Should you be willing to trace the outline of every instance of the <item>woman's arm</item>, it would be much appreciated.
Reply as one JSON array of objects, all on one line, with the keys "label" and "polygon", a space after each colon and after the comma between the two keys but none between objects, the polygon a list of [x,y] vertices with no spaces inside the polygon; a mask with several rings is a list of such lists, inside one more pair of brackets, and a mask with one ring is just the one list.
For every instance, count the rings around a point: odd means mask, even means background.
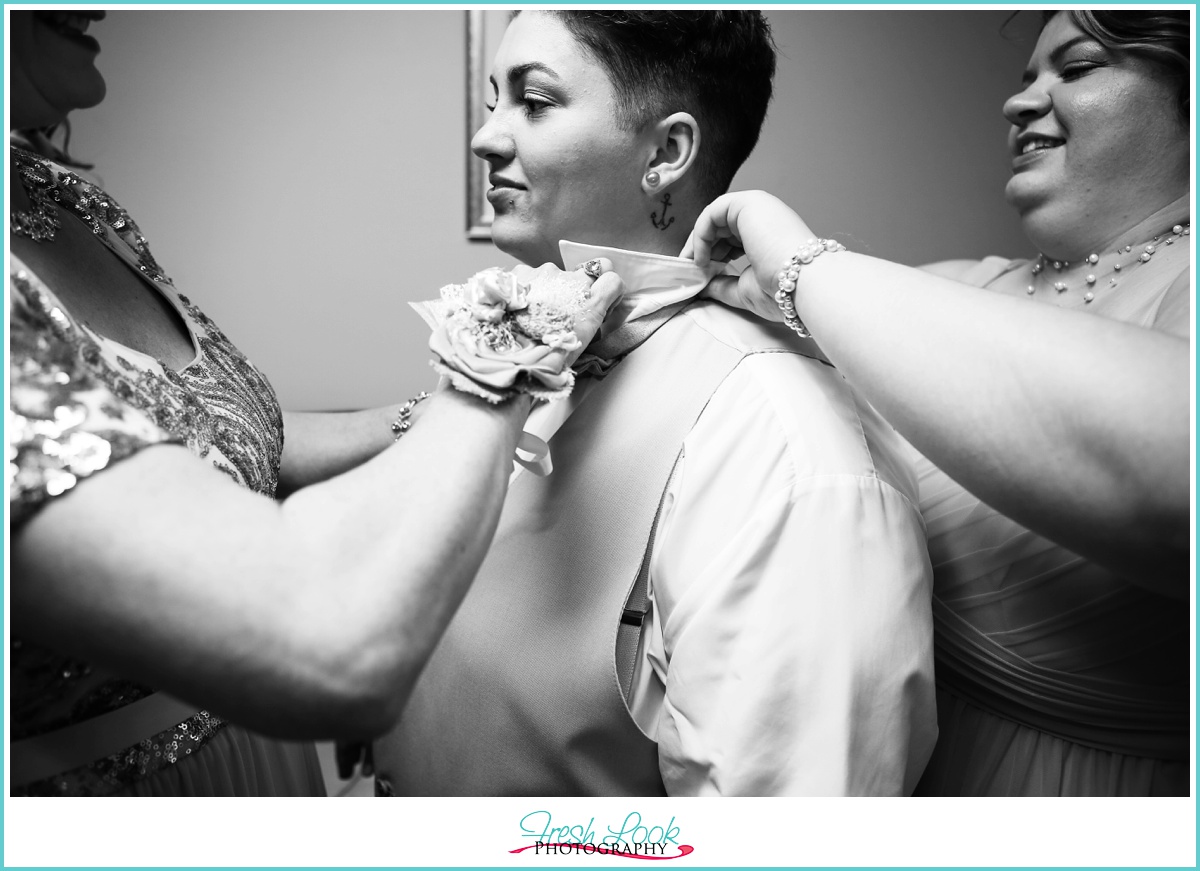
[{"label": "woman's arm", "polygon": [[[1081,313],[1034,305],[878,259],[844,252],[819,257],[802,268],[795,298],[801,318],[848,380],[918,449],[977,496],[1027,527],[1160,593],[1188,597],[1190,482],[1189,468],[1190,422],[1189,346],[1187,340]],[[736,285],[716,288],[715,295],[777,318],[773,298],[776,271],[813,235],[793,212],[772,196],[756,192],[722,196],[703,213],[685,252],[705,261],[714,242],[729,238],[746,251],[752,266]]]},{"label": "woman's arm", "polygon": [[494,533],[528,400],[520,397],[498,408],[452,390],[429,399],[426,417],[403,440],[350,473],[304,489],[280,504],[246,491],[177,446],[154,446],[77,485],[75,490],[50,502],[12,538],[12,608],[20,620],[22,635],[201,704],[252,728],[281,737],[359,737],[385,730],[398,712],[416,675],[468,587]]},{"label": "woman's arm", "polygon": [[[284,412],[284,447],[280,465],[277,495],[284,498],[299,489],[349,471],[388,448],[395,441],[390,426],[397,418],[401,404],[352,412],[314,413],[310,412]],[[414,421],[423,410],[419,405],[412,415]]]},{"label": "woman's arm", "polygon": [[[422,419],[403,438],[351,471],[300,490],[280,503],[250,492],[179,446],[154,444],[75,484],[17,527],[11,537],[11,603],[20,637],[176,695],[261,732],[284,737],[362,738],[383,732],[397,716],[422,666],[448,624],[484,556],[498,522],[517,441],[532,400],[521,393],[495,406],[475,396],[445,388],[425,403]],[[620,295],[621,281],[612,274],[599,277],[575,325],[581,343],[573,352],[559,351],[565,364],[576,357]]]},{"label": "woman's arm", "polygon": [[[345,472],[368,460],[389,446],[393,440],[391,425],[397,420],[402,404],[342,413],[284,413],[284,447],[281,461],[277,495],[283,498],[301,488]],[[510,271],[522,281],[533,281],[545,267],[537,269],[519,263]],[[422,404],[416,404],[409,421],[416,423],[425,409]],[[601,259],[602,268],[611,271],[611,261]],[[593,333],[594,324],[589,322],[585,330],[589,336]],[[619,280],[614,276],[604,281]]]}]

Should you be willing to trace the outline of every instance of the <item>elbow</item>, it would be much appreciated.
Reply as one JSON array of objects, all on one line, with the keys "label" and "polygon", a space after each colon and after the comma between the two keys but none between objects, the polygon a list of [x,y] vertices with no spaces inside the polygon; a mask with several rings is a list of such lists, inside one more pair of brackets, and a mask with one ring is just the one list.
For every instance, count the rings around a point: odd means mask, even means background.
[{"label": "elbow", "polygon": [[367,642],[354,645],[346,645],[339,651],[328,650],[311,674],[313,687],[312,699],[320,699],[319,711],[313,711],[319,736],[324,739],[351,740],[373,739],[388,732],[399,718],[420,669],[394,645]]},{"label": "elbow", "polygon": [[299,607],[282,620],[273,623],[273,639],[258,649],[266,651],[267,675],[273,685],[276,710],[263,712],[290,734],[277,736],[321,740],[365,740],[387,733],[398,720],[421,665],[404,642],[405,632],[346,607],[345,600],[333,608]]}]

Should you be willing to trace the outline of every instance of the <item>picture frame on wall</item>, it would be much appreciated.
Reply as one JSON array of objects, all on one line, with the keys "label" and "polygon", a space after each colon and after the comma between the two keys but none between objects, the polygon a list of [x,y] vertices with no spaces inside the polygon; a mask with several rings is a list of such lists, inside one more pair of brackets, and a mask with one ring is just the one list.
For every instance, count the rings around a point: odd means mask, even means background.
[{"label": "picture frame on wall", "polygon": [[494,91],[489,81],[491,66],[512,10],[477,9],[466,11],[466,142],[465,147],[467,179],[466,226],[468,240],[490,242],[494,212],[486,197],[488,168],[487,162],[473,155],[470,147],[471,137],[486,123],[488,115],[487,104],[493,99]]}]

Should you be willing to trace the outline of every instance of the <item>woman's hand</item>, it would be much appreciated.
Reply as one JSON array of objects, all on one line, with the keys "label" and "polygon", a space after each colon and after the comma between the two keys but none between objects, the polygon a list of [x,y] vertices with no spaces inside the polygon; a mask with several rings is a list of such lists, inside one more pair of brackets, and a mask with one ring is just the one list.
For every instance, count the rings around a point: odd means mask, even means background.
[{"label": "woman's hand", "polygon": [[703,267],[713,260],[726,261],[745,255],[749,260],[749,265],[740,277],[716,276],[701,295],[750,312],[769,320],[782,321],[783,316],[774,299],[778,274],[794,253],[814,236],[802,219],[779,199],[763,191],[743,191],[726,194],[718,198],[703,210],[680,255],[692,258],[696,264]]},{"label": "woman's hand", "polygon": [[495,267],[476,273],[463,283],[443,286],[439,300],[411,304],[434,330],[430,338],[434,370],[449,379],[451,386],[496,404],[523,392],[538,400],[556,400],[569,394],[575,380],[571,366],[599,331],[624,288],[619,278],[608,271],[612,263],[594,259],[575,271],[566,272],[549,263],[535,269],[520,265],[509,272]]},{"label": "woman's hand", "polygon": [[589,344],[597,338],[603,324],[625,293],[623,282],[613,270],[612,262],[606,258],[598,258],[573,271],[564,271],[549,263],[534,268],[520,263],[511,270],[514,277],[527,284],[550,281],[562,282],[569,286],[574,283],[585,289],[587,296],[584,306],[574,318],[573,330],[580,346],[571,348],[566,354],[566,366],[572,366]]}]

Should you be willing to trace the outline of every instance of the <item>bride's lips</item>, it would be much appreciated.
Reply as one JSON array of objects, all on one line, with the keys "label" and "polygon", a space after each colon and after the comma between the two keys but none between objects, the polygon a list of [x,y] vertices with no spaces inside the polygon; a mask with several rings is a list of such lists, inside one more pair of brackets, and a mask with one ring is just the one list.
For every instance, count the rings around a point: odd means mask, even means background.
[{"label": "bride's lips", "polygon": [[495,207],[499,201],[510,199],[516,193],[525,189],[523,186],[502,176],[491,174],[488,179],[492,186],[486,193],[487,200]]},{"label": "bride's lips", "polygon": [[91,22],[102,20],[107,13],[100,11],[55,11],[46,10],[35,12],[35,17],[42,25],[51,30],[57,35],[93,53],[100,53],[100,45],[96,39],[87,35],[86,31]]}]

